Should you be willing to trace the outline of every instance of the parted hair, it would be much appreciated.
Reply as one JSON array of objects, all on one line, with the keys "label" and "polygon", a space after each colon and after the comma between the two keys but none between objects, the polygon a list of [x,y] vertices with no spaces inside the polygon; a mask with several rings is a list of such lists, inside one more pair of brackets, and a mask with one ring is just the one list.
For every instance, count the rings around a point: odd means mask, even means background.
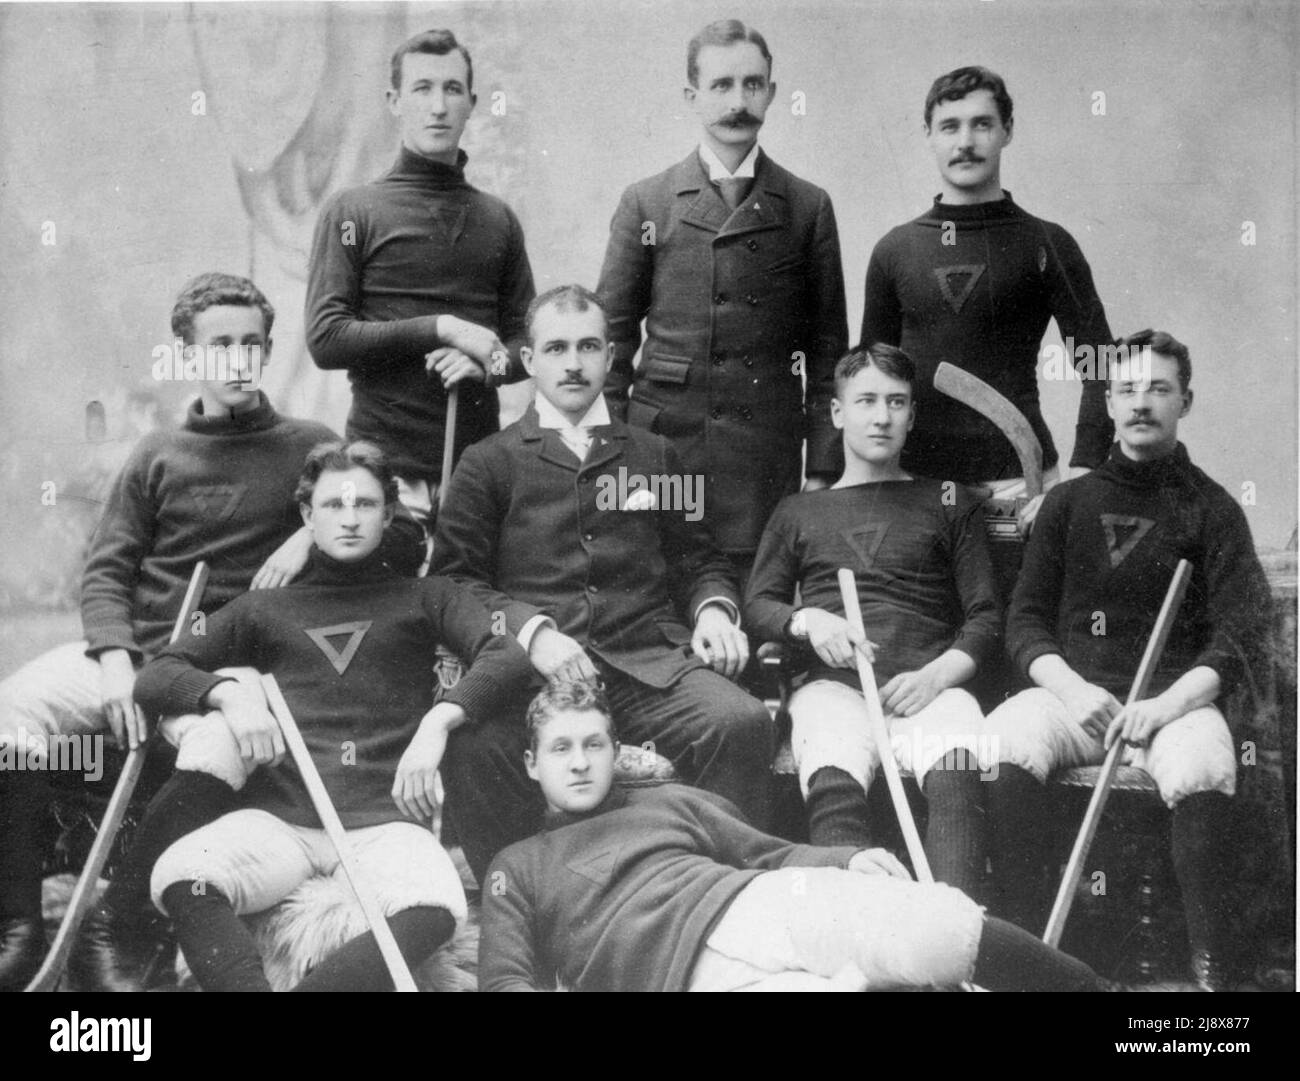
[{"label": "parted hair", "polygon": [[861,371],[873,365],[890,377],[906,382],[914,392],[916,377],[915,363],[906,352],[894,346],[878,342],[866,347],[860,345],[840,359],[836,366],[834,377],[837,396],[842,394],[845,385]]},{"label": "parted hair", "polygon": [[182,289],[175,302],[171,316],[171,325],[173,333],[187,343],[192,343],[194,318],[208,308],[227,305],[259,308],[263,315],[265,336],[269,340],[276,311],[262,292],[247,278],[219,272],[207,272],[190,279]]},{"label": "parted hair", "polygon": [[690,86],[698,88],[698,54],[704,46],[728,46],[741,42],[754,44],[767,62],[770,76],[772,64],[772,57],[764,38],[759,32],[737,19],[724,19],[708,24],[689,41],[687,51],[687,75]]},{"label": "parted hair", "polygon": [[[1148,328],[1120,339],[1117,345],[1125,352],[1149,348],[1152,353],[1173,358],[1177,364],[1179,380],[1183,393],[1189,389],[1192,372],[1189,348],[1168,333]],[[1115,374],[1115,370],[1111,369],[1111,379]]]},{"label": "parted hair", "polygon": [[925,128],[929,129],[934,108],[938,103],[959,100],[976,91],[987,90],[992,93],[1003,127],[1011,125],[1013,114],[1013,104],[1003,79],[992,71],[981,66],[968,66],[959,68],[938,77],[932,85],[925,100],[924,113]]},{"label": "parted hair", "polygon": [[532,699],[526,714],[526,723],[530,750],[535,754],[538,749],[542,727],[557,714],[566,711],[596,711],[607,717],[609,735],[616,743],[618,738],[617,728],[602,684],[586,681],[567,681],[548,685]]},{"label": "parted hair", "polygon": [[401,44],[391,57],[390,74],[392,89],[400,91],[401,87],[403,58],[407,55],[414,53],[422,53],[441,56],[456,51],[465,59],[467,70],[467,91],[473,93],[473,67],[470,55],[466,48],[458,42],[452,31],[445,29],[432,29],[416,35]]},{"label": "parted hair", "polygon": [[530,303],[526,311],[525,320],[526,337],[530,345],[533,341],[533,325],[537,314],[543,307],[554,306],[560,311],[573,311],[582,312],[594,307],[600,311],[607,321],[606,308],[598,295],[589,289],[579,284],[564,284],[552,288],[535,297]]},{"label": "parted hair", "polygon": [[361,468],[370,472],[380,484],[386,505],[394,505],[398,499],[398,487],[395,475],[385,455],[375,444],[359,441],[335,441],[319,444],[308,453],[295,492],[295,499],[300,505],[310,506],[315,486],[321,475],[328,471],[345,472],[354,468]]}]

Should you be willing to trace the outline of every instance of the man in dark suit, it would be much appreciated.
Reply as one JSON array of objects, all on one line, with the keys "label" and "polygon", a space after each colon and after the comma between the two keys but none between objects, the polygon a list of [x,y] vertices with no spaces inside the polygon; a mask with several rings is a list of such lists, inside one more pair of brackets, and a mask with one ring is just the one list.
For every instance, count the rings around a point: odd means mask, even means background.
[{"label": "man in dark suit", "polygon": [[[773,733],[765,706],[730,682],[749,659],[732,568],[712,542],[698,499],[699,477],[687,474],[669,442],[611,417],[601,393],[612,356],[603,308],[593,292],[565,285],[535,299],[526,318],[530,342],[520,355],[537,384],[537,399],[520,421],[468,449],[454,473],[435,537],[435,571],[467,585],[492,614],[495,631],[516,636],[540,675],[550,680],[602,680],[631,743],[652,743],[686,779],[731,799],[760,828],[764,822]],[[496,851],[538,829],[544,806],[521,766],[527,735],[517,716],[505,716],[456,730],[449,742],[443,772],[449,815],[479,880]]]},{"label": "man in dark suit", "polygon": [[[768,516],[779,499],[798,490],[805,435],[809,487],[825,487],[840,471],[839,442],[828,418],[835,364],[848,347],[845,298],[836,222],[827,193],[774,164],[757,146],[758,132],[775,93],[768,48],[761,34],[733,19],[707,25],[688,45],[686,99],[702,122],[702,143],[684,161],[625,190],[614,218],[598,290],[607,308],[615,360],[605,391],[616,416],[668,438],[690,471],[705,474],[711,526],[718,544],[746,574]],[[633,370],[644,318],[646,326],[641,364]]]}]

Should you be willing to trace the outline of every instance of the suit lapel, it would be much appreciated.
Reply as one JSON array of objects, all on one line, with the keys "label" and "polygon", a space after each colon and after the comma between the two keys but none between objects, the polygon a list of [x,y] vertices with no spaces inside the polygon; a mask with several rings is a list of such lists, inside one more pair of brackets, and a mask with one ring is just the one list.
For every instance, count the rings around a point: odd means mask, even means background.
[{"label": "suit lapel", "polygon": [[786,223],[788,203],[788,188],[785,177],[771,163],[760,149],[755,179],[747,198],[733,212],[728,206],[716,186],[712,184],[697,151],[678,165],[675,186],[677,197],[690,200],[681,218],[682,222],[726,237],[782,227]]},{"label": "suit lapel", "polygon": [[521,437],[524,443],[534,445],[540,459],[560,466],[575,473],[596,468],[619,456],[622,452],[627,435],[627,426],[622,422],[613,419],[610,425],[597,426],[592,430],[593,442],[586,459],[581,462],[554,429],[542,429],[535,408],[531,403],[519,422]]},{"label": "suit lapel", "polygon": [[624,452],[624,445],[627,438],[627,426],[618,420],[611,420],[611,424],[595,427],[592,432],[593,442],[586,459],[582,464],[583,472],[596,469],[619,457]]}]

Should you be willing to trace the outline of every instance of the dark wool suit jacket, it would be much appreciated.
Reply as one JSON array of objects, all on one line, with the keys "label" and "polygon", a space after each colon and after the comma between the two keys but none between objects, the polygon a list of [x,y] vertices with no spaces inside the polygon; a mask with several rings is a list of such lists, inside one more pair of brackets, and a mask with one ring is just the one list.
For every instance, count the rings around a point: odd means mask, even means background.
[{"label": "dark wool suit jacket", "polygon": [[[831,202],[825,191],[792,175],[760,152],[750,196],[733,213],[709,178],[696,150],[684,162],[626,189],[615,214],[598,290],[608,309],[615,360],[605,392],[615,415],[669,438],[690,471],[707,474],[708,517],[719,546],[730,552],[753,552],[775,502],[799,486],[803,438],[808,437],[807,472],[838,474],[842,463],[840,443],[829,417],[835,363],[848,347],[845,296],[836,223]],[[645,319],[645,339],[640,366],[632,369]]]},{"label": "dark wool suit jacket", "polygon": [[539,613],[552,617],[560,630],[612,667],[650,686],[668,687],[693,668],[704,667],[689,649],[694,612],[703,601],[717,596],[739,603],[731,564],[716,548],[704,521],[688,522],[682,509],[625,510],[623,493],[612,506],[609,497],[621,476],[681,476],[684,468],[666,440],[618,421],[593,429],[593,446],[582,464],[554,430],[540,428],[535,408],[530,406],[523,419],[468,448],[457,467],[437,522],[433,573],[446,575],[468,587],[512,636]]}]

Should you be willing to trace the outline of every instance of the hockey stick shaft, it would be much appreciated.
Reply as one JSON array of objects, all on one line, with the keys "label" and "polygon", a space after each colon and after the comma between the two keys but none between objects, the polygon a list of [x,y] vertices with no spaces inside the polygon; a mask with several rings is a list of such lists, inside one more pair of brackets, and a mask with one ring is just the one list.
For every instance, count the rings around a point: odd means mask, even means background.
[{"label": "hockey stick shaft", "polygon": [[273,675],[263,673],[261,680],[268,703],[281,728],[286,743],[310,796],[313,805],[331,842],[378,945],[379,950],[397,991],[414,992],[418,989],[384,914],[354,864],[345,837],[345,831],[299,729]]},{"label": "hockey stick shaft", "polygon": [[[25,990],[29,992],[54,991],[62,975],[80,927],[94,900],[98,880],[107,862],[145,764],[148,743],[142,742],[129,751],[82,871],[76,883],[63,919],[47,957]],[[197,609],[207,582],[208,566],[201,560],[195,567],[169,640],[169,645],[177,642]]]},{"label": "hockey stick shaft", "polygon": [[459,384],[451,387],[448,393],[440,482],[437,497],[440,508],[445,500],[453,468],[453,459],[459,398]]},{"label": "hockey stick shaft", "polygon": [[[1078,879],[1095,836],[1123,750],[1123,741],[1117,738],[1108,751],[1065,870],[1043,937],[1048,946],[1058,947],[1073,903]],[[1180,560],[1166,594],[1128,696],[1126,706],[1144,699],[1188,587],[1192,568],[1186,559]]]}]

